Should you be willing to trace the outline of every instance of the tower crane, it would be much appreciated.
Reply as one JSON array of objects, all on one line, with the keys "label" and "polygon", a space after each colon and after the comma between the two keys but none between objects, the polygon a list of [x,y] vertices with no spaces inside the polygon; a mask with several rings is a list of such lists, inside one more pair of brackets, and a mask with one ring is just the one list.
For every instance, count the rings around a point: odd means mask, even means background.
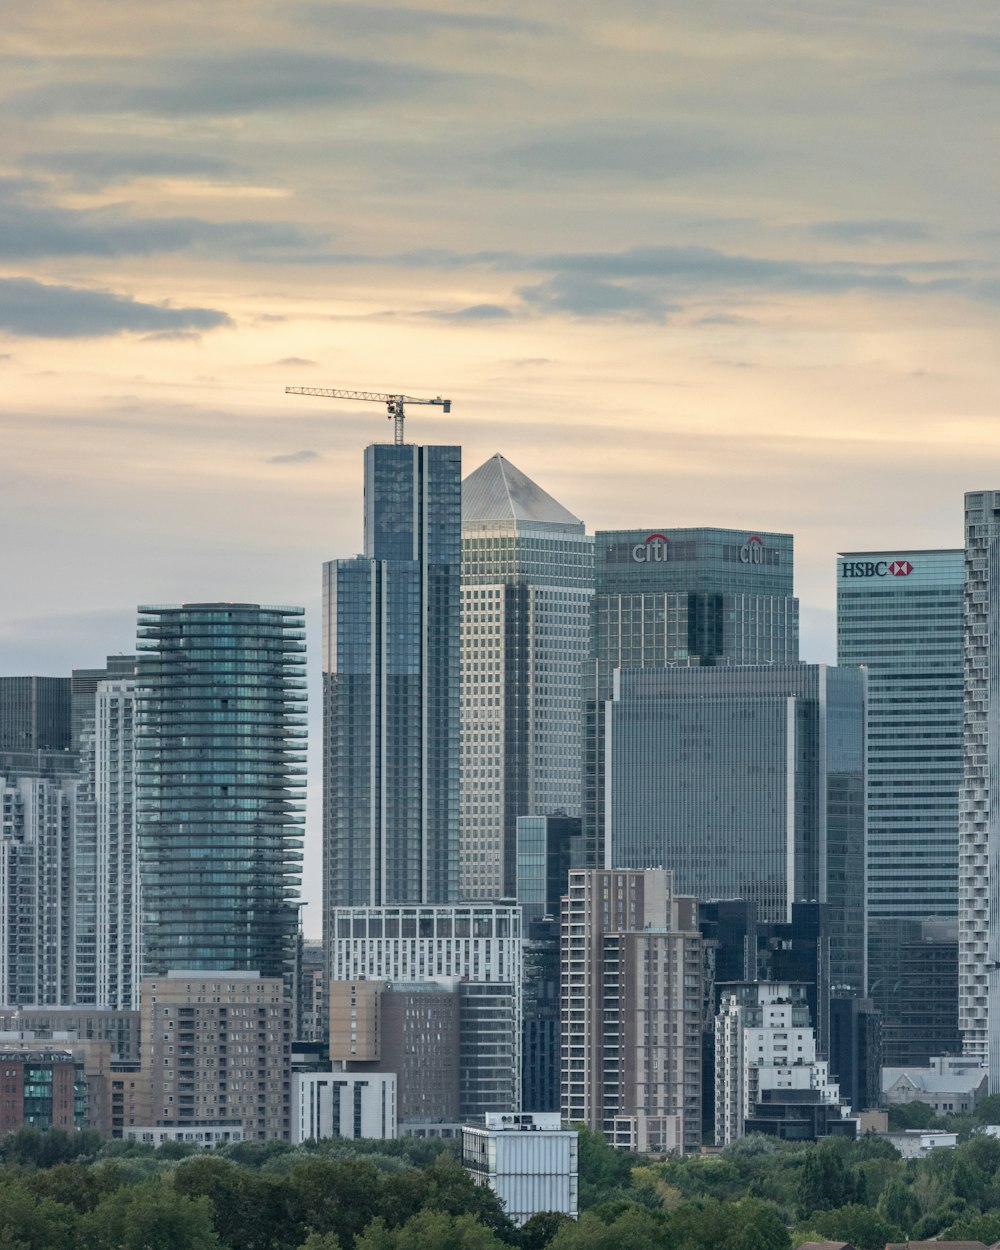
[{"label": "tower crane", "polygon": [[303,387],[285,387],[285,394],[293,394],[386,403],[387,417],[395,422],[395,444],[402,445],[406,404],[432,405],[441,406],[445,414],[450,413],[451,400],[440,397],[423,399],[401,394],[376,393],[352,390]]}]

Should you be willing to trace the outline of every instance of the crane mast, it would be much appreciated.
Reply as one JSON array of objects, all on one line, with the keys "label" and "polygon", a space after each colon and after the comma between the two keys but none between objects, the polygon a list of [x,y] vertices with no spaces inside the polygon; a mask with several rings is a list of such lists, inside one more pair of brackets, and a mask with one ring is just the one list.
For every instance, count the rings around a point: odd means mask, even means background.
[{"label": "crane mast", "polygon": [[292,394],[385,403],[388,419],[394,420],[394,441],[397,446],[404,443],[405,405],[412,404],[441,406],[445,414],[450,413],[451,401],[440,397],[424,399],[401,394],[379,393],[344,389],[301,387],[285,387],[285,394]]}]

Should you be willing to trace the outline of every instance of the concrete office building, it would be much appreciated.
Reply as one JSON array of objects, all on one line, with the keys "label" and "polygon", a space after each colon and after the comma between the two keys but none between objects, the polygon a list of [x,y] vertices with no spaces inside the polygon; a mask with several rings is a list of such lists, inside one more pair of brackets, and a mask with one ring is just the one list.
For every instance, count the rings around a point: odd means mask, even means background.
[{"label": "concrete office building", "polygon": [[73,1004],[77,1001],[77,966],[74,923],[76,882],[75,875],[79,781],[76,772],[76,757],[69,752],[32,752],[0,753],[0,1006]]},{"label": "concrete office building", "polygon": [[755,902],[761,923],[790,922],[795,901],[827,903],[831,992],[864,993],[864,671],[833,669],[818,664],[624,670],[616,675],[613,700],[607,704],[606,848],[610,863],[625,869],[672,865],[677,888],[702,900],[742,898]]},{"label": "concrete office building", "polygon": [[170,969],[256,972],[266,977],[284,976],[291,987],[298,923],[297,907],[304,815],[300,799],[305,780],[305,650],[303,609],[232,603],[140,607],[134,726],[135,790],[139,841],[145,974],[161,976]]},{"label": "concrete office building", "polygon": [[614,670],[752,664],[786,665],[798,660],[798,602],[793,593],[793,544],[792,535],[707,528],[664,529],[599,531],[595,535],[595,586],[590,657],[585,694],[584,864],[608,867],[604,833],[604,708],[612,693]]},{"label": "concrete office building", "polygon": [[[962,783],[963,635],[964,560],[962,550],[895,550],[841,553],[837,561],[838,665],[866,667],[868,689],[867,796],[868,963],[870,992],[884,1018],[887,1040],[899,1030],[898,953],[908,922],[918,924],[930,917],[957,917],[959,791]],[[919,1038],[912,1031],[917,1019],[906,1022],[912,1042]]]},{"label": "concrete office building", "polygon": [[562,1118],[601,1131],[615,1147],[646,1152],[697,1152],[701,1139],[701,1022],[703,987],[703,955],[696,898],[675,896],[671,871],[650,868],[644,871],[573,870],[563,903],[561,948]]},{"label": "concrete office building", "polygon": [[1000,1092],[1000,823],[991,778],[1000,776],[1000,691],[997,687],[997,658],[1000,653],[1000,491],[978,491],[965,494],[965,591],[964,614],[965,666],[963,747],[964,769],[959,808],[959,1022],[966,1054],[988,1064],[990,1093]]},{"label": "concrete office building", "polygon": [[[459,1016],[458,1051],[444,1054],[458,1075],[460,1117],[467,1118],[491,1111],[506,1113],[516,1109],[520,1099],[522,1017],[522,947],[520,910],[516,906],[457,904],[450,906],[336,908],[330,913],[331,1009],[343,991],[337,982],[358,983],[366,981],[453,983],[457,988]],[[405,1086],[400,1091],[400,1122],[404,1121],[403,1102],[408,1096]],[[331,1022],[331,1057],[344,1052],[334,1050],[335,1030]]]},{"label": "concrete office building", "polygon": [[0,752],[68,751],[72,746],[70,707],[70,679],[62,677],[4,676],[0,678]]},{"label": "concrete office building", "polygon": [[126,1127],[169,1127],[192,1130],[202,1126],[241,1126],[246,1141],[289,1140],[291,1129],[290,1073],[292,1009],[282,977],[263,977],[252,971],[206,971],[174,969],[166,975],[143,980],[141,990],[142,1059],[126,1115]]},{"label": "concrete office building", "polygon": [[593,541],[573,515],[498,453],[466,478],[462,487],[461,888],[463,897],[473,899],[513,899],[516,886],[516,823],[519,817],[560,811],[579,817],[581,805],[583,672],[588,650],[591,599],[593,595]]},{"label": "concrete office building", "polygon": [[323,565],[324,934],[329,949],[333,908],[449,902],[458,895],[461,455],[459,447],[374,444],[365,449],[364,554]]},{"label": "concrete office building", "polygon": [[507,1115],[487,1114],[484,1126],[465,1125],[462,1134],[463,1164],[478,1184],[490,1187],[502,1201],[506,1213],[519,1228],[538,1212],[558,1212],[575,1219],[578,1213],[578,1131],[562,1127],[557,1113],[520,1113]]}]

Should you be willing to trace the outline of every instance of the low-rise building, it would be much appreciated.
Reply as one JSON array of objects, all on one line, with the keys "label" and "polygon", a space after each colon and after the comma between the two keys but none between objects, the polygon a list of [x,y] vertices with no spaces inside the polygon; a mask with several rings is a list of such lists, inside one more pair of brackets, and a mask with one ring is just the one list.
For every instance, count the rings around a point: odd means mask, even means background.
[{"label": "low-rise building", "polygon": [[85,1077],[82,1060],[76,1059],[69,1049],[51,1046],[34,1046],[29,1043],[22,1046],[6,1045],[0,1050],[0,1137],[23,1127],[77,1129],[85,1127]]},{"label": "low-rise building", "polygon": [[487,1113],[484,1126],[464,1125],[462,1132],[463,1164],[478,1184],[489,1186],[502,1201],[507,1214],[519,1227],[540,1211],[556,1211],[576,1219],[578,1212],[578,1132],[561,1127],[559,1113],[516,1113],[505,1115]]},{"label": "low-rise building", "polygon": [[956,1133],[914,1129],[887,1133],[883,1136],[898,1150],[904,1159],[923,1158],[934,1150],[941,1148],[954,1148],[957,1144],[958,1138]]},{"label": "low-rise building", "polygon": [[234,1122],[230,1124],[215,1123],[178,1126],[131,1126],[124,1130],[123,1135],[124,1139],[158,1147],[167,1142],[178,1142],[197,1145],[205,1149],[244,1141],[244,1136],[242,1124]]},{"label": "low-rise building", "polygon": [[292,1115],[291,1140],[293,1144],[333,1137],[352,1139],[394,1139],[396,1135],[396,1078],[395,1073],[328,1071],[324,1072],[297,1072],[292,1075]]},{"label": "low-rise building", "polygon": [[915,1102],[925,1103],[938,1113],[971,1113],[988,1091],[988,1071],[981,1065],[978,1057],[952,1056],[932,1057],[928,1067],[884,1067],[882,1071],[882,1093],[884,1102],[890,1105],[904,1105]]}]

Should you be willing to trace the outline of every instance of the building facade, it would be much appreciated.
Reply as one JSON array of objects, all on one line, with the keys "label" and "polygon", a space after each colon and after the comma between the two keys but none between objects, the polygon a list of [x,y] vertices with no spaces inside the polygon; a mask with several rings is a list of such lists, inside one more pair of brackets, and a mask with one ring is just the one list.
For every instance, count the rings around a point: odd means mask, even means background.
[{"label": "building facade", "polygon": [[[455,989],[459,1022],[458,1052],[443,1050],[443,1059],[457,1073],[460,1117],[467,1118],[491,1112],[508,1113],[518,1108],[520,1100],[522,1019],[522,946],[520,909],[513,905],[457,904],[452,906],[335,908],[331,916],[331,1056],[344,1052],[334,1050],[335,1024],[332,1005],[343,1001],[341,982],[427,982]],[[405,1087],[400,1092],[400,1107],[409,1096]]]},{"label": "building facade", "polygon": [[333,907],[443,902],[456,898],[458,889],[461,455],[459,447],[374,444],[365,450],[364,555],[323,565],[324,784],[324,932],[328,933]]},{"label": "building facade", "polygon": [[558,1212],[571,1218],[578,1216],[578,1131],[562,1127],[558,1113],[521,1113],[506,1115],[488,1114],[483,1125],[465,1125],[462,1134],[463,1164],[478,1184],[490,1187],[502,1201],[505,1211],[519,1228],[538,1212]]},{"label": "building facade", "polygon": [[842,1107],[839,1086],[830,1078],[828,1061],[818,1059],[804,986],[755,981],[726,987],[716,1023],[716,1146],[724,1146],[750,1132],[760,1132],[790,1140],[812,1140],[841,1131],[848,1136],[856,1135],[855,1122],[844,1120],[849,1107]]},{"label": "building facade", "polygon": [[958,916],[958,796],[962,782],[964,557],[961,549],[842,553],[837,559],[838,666],[864,666],[868,677],[867,792],[868,955],[870,991],[884,1017],[888,1037],[897,1031],[900,1002],[896,964],[903,922],[921,923],[929,917],[948,919]]},{"label": "building facade", "polygon": [[965,494],[965,582],[964,627],[965,657],[963,742],[964,768],[959,807],[958,910],[959,924],[959,1020],[965,1052],[990,1066],[990,1092],[1000,1092],[1000,819],[991,779],[1000,776],[1000,730],[996,727],[1000,708],[1000,559],[1000,491],[978,491]]},{"label": "building facade", "polygon": [[79,782],[76,770],[76,757],[69,752],[30,752],[0,753],[0,1006],[63,1005],[78,1002],[77,949],[75,920]]},{"label": "building facade", "polygon": [[584,524],[498,453],[465,479],[462,490],[462,761],[461,890],[464,898],[514,898],[516,886],[516,823],[519,817],[559,811],[579,817],[582,797],[582,682],[588,647],[590,608],[593,591],[593,540],[584,533]]},{"label": "building facade", "polygon": [[300,799],[305,781],[305,650],[303,609],[229,603],[140,608],[134,727],[135,788],[142,896],[144,972],[161,976],[170,969],[242,971],[291,978],[295,950],[304,814]]},{"label": "building facade", "polygon": [[606,840],[610,862],[617,867],[639,868],[672,865],[678,889],[703,900],[742,898],[755,902],[761,923],[791,921],[795,901],[827,903],[831,990],[863,994],[865,981],[864,848],[864,671],[828,668],[818,664],[629,670],[616,674],[613,700],[607,706]]},{"label": "building facade", "polygon": [[646,1152],[697,1152],[701,1141],[701,1020],[703,989],[703,953],[696,898],[675,896],[671,871],[652,868],[644,871],[573,870],[563,902],[561,948],[562,1118],[602,1132],[615,1147]]},{"label": "building facade", "polygon": [[241,1126],[246,1141],[290,1140],[291,1128],[290,1078],[292,1009],[283,979],[246,971],[205,971],[173,969],[167,975],[143,980],[141,990],[141,1070],[135,1084],[127,1119],[131,1126],[193,1129],[199,1126]]},{"label": "building facade", "polygon": [[613,692],[613,674],[618,669],[758,664],[784,665],[798,661],[798,603],[793,590],[793,544],[792,535],[707,528],[598,531],[595,535],[595,583],[590,654],[585,691],[584,864],[591,866],[612,866],[606,855],[604,828],[604,709]]},{"label": "building facade", "polygon": [[28,752],[39,751],[66,751],[72,748],[70,705],[70,679],[62,677],[4,676],[0,678],[0,751]]}]

